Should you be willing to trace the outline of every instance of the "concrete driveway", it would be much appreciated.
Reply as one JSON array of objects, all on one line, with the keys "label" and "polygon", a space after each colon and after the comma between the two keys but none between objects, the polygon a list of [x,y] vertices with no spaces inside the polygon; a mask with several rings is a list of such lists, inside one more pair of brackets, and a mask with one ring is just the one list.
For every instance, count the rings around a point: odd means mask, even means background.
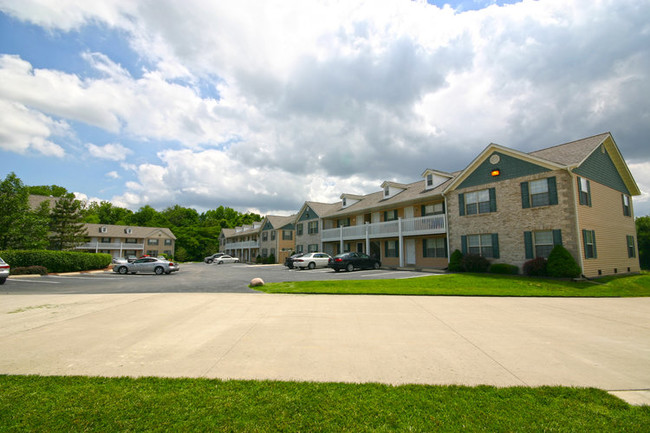
[{"label": "concrete driveway", "polygon": [[188,293],[133,294],[0,295],[0,374],[148,376],[327,381],[515,386],[565,385],[606,389],[634,403],[650,403],[650,298],[597,299],[353,296]]}]

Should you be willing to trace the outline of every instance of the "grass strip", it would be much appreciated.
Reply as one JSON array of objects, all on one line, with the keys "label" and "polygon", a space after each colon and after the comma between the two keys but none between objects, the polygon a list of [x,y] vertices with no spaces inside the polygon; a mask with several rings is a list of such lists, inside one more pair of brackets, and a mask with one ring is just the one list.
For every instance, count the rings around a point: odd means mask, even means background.
[{"label": "grass strip", "polygon": [[404,279],[341,280],[270,283],[254,289],[270,293],[339,294],[427,295],[484,296],[551,297],[650,297],[650,275],[646,272],[638,275],[615,276],[599,279],[596,283],[588,281],[572,282],[574,281],[491,274],[469,274],[465,273],[438,275]]},{"label": "grass strip", "polygon": [[390,431],[489,431],[493,432],[518,431],[603,431],[634,432],[647,431],[650,424],[650,406],[635,407],[601,390],[590,388],[544,387],[535,388],[517,387],[510,388],[449,386],[360,384],[258,381],[225,381],[210,379],[121,378],[17,376],[0,376],[0,432],[39,431],[63,432],[196,431],[290,432],[299,431],[373,432]]}]

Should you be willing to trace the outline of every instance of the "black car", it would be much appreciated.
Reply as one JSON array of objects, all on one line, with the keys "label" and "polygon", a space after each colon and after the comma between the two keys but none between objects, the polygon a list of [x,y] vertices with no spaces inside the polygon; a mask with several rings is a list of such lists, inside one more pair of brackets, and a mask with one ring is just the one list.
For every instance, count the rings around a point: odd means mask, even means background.
[{"label": "black car", "polygon": [[380,261],[367,255],[368,254],[354,252],[345,253],[339,254],[330,259],[328,266],[337,272],[343,269],[349,272],[355,269],[379,269],[381,265]]},{"label": "black car", "polygon": [[285,259],[284,266],[286,266],[290,269],[293,269],[293,263],[294,259],[301,257],[305,254],[303,253],[297,253]]}]

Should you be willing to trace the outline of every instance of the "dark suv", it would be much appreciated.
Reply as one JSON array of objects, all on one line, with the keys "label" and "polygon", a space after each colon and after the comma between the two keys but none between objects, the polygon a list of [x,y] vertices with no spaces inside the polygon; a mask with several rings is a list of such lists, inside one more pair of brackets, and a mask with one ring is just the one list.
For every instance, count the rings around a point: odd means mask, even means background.
[{"label": "dark suv", "polygon": [[382,266],[380,261],[367,255],[368,254],[353,252],[346,253],[342,253],[330,258],[328,266],[338,273],[342,268],[349,272],[355,269],[378,269]]}]

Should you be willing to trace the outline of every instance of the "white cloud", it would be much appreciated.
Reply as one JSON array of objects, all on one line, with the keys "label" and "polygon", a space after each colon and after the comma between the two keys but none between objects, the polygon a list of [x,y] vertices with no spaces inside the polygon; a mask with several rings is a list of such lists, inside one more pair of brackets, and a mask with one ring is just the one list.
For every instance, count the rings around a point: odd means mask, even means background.
[{"label": "white cloud", "polygon": [[111,171],[106,173],[106,177],[108,177],[114,179],[119,179],[120,177],[120,175],[116,172],[118,171]]},{"label": "white cloud", "polygon": [[5,101],[0,98],[0,149],[21,154],[35,152],[46,156],[63,157],[65,153],[63,147],[49,140],[50,136],[67,134],[68,125],[64,122],[58,122],[39,112],[29,109],[18,103]]},{"label": "white cloud", "polygon": [[122,161],[126,159],[128,155],[132,154],[134,152],[129,149],[118,143],[110,143],[103,146],[96,145],[91,143],[85,144],[91,156],[102,159],[106,159],[114,161]]},{"label": "white cloud", "polygon": [[[84,58],[99,75],[92,78],[48,69],[39,69],[18,56],[0,56],[0,100],[26,109],[38,128],[9,133],[23,147],[48,152],[57,148],[50,138],[53,117],[86,123],[116,135],[115,142],[138,142],[155,149],[147,163],[122,163],[138,180],[126,182],[126,192],[115,199],[132,207],[154,202],[163,207],[172,203],[209,207],[225,203],[243,208],[294,209],[305,200],[336,200],[341,192],[375,192],[378,180],[414,181],[426,167],[450,171],[464,168],[490,141],[528,151],[611,130],[626,158],[648,161],[646,144],[650,131],[650,33],[647,21],[650,5],[647,1],[619,0],[529,1],[463,13],[417,1],[372,0],[340,1],[279,0],[261,3],[252,0],[209,2],[199,0],[142,2],[122,1],[93,2],[30,0],[9,3],[0,1],[0,7],[12,15],[54,31],[68,31],[97,23],[124,31],[132,48],[152,67],[136,78],[104,53],[84,53]],[[125,146],[119,150],[89,146],[89,150],[122,162]],[[211,92],[203,93],[200,86],[212,86]],[[174,150],[164,150],[168,142],[174,142]]]}]

